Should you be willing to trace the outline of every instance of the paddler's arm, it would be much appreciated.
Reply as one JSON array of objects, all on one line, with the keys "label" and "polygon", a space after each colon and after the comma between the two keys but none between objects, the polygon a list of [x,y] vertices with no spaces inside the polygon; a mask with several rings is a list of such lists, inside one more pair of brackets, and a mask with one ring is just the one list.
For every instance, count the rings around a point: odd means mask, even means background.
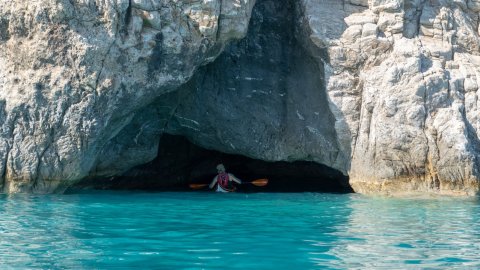
[{"label": "paddler's arm", "polygon": [[229,178],[233,181],[239,184],[242,184],[242,181],[236,177],[232,174],[229,174]]},{"label": "paddler's arm", "polygon": [[215,185],[217,182],[217,176],[216,176],[212,179],[214,180],[210,183],[209,188],[212,189]]}]

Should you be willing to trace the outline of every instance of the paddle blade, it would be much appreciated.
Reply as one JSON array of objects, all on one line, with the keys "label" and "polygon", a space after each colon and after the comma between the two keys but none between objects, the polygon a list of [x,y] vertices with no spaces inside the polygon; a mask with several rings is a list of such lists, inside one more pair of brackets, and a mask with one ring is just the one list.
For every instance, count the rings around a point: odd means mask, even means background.
[{"label": "paddle blade", "polygon": [[250,183],[256,186],[265,186],[267,185],[269,180],[267,179],[258,179],[253,181]]},{"label": "paddle blade", "polygon": [[188,186],[192,189],[200,189],[204,188],[208,186],[208,184],[191,184]]}]

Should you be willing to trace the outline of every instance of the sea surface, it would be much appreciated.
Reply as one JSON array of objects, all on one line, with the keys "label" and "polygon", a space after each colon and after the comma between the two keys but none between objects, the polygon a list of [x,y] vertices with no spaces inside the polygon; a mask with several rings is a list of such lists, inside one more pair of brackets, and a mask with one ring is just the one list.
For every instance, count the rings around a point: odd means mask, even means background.
[{"label": "sea surface", "polygon": [[295,269],[480,269],[480,202],[478,198],[402,198],[370,197],[354,194],[288,193],[223,194],[203,192],[138,193],[132,192],[102,192],[98,193],[38,196],[28,195],[0,195],[0,269]]}]

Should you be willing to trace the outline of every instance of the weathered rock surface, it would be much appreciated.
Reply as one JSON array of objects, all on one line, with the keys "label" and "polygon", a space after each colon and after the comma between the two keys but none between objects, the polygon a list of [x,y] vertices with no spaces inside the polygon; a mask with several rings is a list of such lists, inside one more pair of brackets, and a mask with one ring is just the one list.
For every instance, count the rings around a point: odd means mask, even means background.
[{"label": "weathered rock surface", "polygon": [[59,190],[85,177],[114,175],[153,159],[163,132],[185,136],[194,143],[203,147],[269,161],[314,161],[334,168],[349,176],[352,187],[360,193],[390,193],[429,192],[448,194],[478,194],[480,183],[480,115],[478,102],[480,71],[479,11],[480,2],[471,0],[308,0],[288,1],[258,0],[250,21],[254,0],[162,1],[45,1],[0,1],[0,167],[4,192],[50,192]]},{"label": "weathered rock surface", "polygon": [[[367,193],[372,192],[401,193],[413,191],[429,191],[450,194],[476,194],[479,189],[480,170],[478,95],[479,28],[478,3],[474,1],[371,0],[367,1],[320,1],[301,1],[307,30],[306,44],[326,51],[328,56],[318,58],[324,66],[327,89],[331,108],[336,120],[335,126],[342,150],[352,159],[349,167],[350,183],[356,191]],[[325,14],[320,11],[332,8],[336,13]],[[344,20],[335,21],[333,16]]]},{"label": "weathered rock surface", "polygon": [[[134,117],[136,111],[148,105],[155,97],[173,90],[187,81],[198,67],[214,60],[221,52],[227,41],[245,36],[254,1],[246,0],[227,1],[223,0],[182,1],[158,0],[134,0],[100,1],[96,0],[22,1],[0,0],[0,172],[4,192],[49,192],[60,191],[72,183],[90,174],[96,174],[95,169],[101,161],[99,153]],[[130,166],[143,163],[154,157],[157,149],[144,149],[149,152],[125,162]]]}]

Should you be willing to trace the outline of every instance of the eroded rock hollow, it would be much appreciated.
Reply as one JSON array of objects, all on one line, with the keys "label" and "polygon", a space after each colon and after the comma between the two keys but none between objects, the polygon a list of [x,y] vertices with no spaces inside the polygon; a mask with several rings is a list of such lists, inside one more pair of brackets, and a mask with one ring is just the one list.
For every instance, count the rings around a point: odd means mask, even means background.
[{"label": "eroded rock hollow", "polygon": [[335,0],[313,1],[237,0],[181,1],[159,0],[105,1],[85,0],[55,1],[40,0],[31,2],[0,0],[0,171],[3,192],[60,192],[81,180],[122,175],[132,167],[154,160],[164,133],[182,135],[195,144],[204,148],[270,162],[312,162],[326,166],[349,177],[352,188],[361,193],[394,193],[425,192],[474,195],[478,193],[480,180],[480,115],[477,102],[480,65],[479,16],[480,2],[469,0]]},{"label": "eroded rock hollow", "polygon": [[[213,150],[208,150],[191,143],[184,136],[173,136],[165,133],[159,143],[159,152],[156,158],[151,162],[134,167],[120,176],[112,177],[87,178],[70,187],[66,192],[74,193],[85,190],[131,190],[154,191],[208,191],[206,184],[209,184],[217,173],[216,166],[220,163],[224,164],[228,171],[244,182],[248,182],[261,179],[268,179],[268,185],[241,184],[237,186],[237,191],[242,192],[328,192],[345,193],[353,192],[348,182],[348,178],[339,171],[315,162],[302,161],[288,162],[284,161],[270,162],[233,154],[228,154]],[[194,189],[189,186],[193,184],[202,184]]]}]

